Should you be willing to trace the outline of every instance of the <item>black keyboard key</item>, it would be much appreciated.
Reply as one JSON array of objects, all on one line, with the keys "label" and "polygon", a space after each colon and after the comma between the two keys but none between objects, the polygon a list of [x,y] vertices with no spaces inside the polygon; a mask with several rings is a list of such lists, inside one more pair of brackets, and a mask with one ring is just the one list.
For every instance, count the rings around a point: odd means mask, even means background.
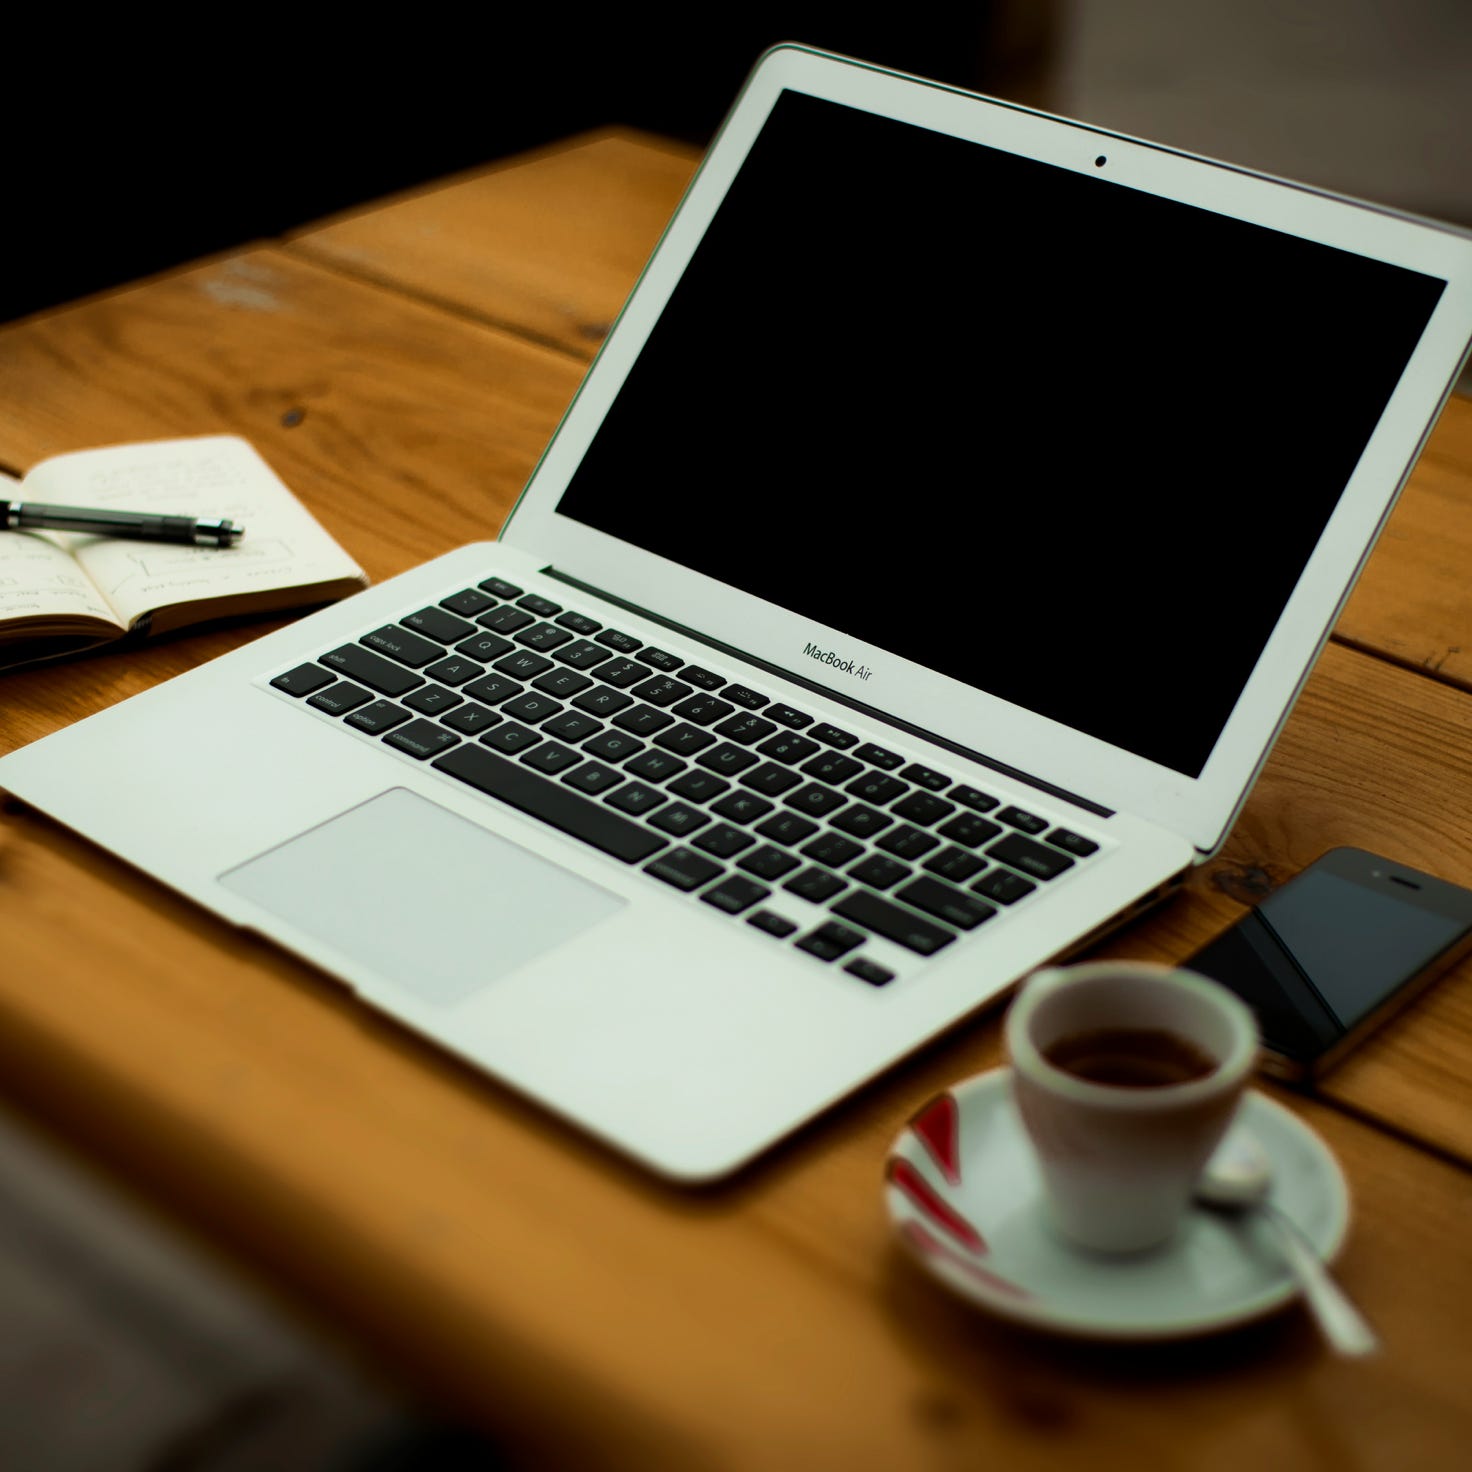
[{"label": "black keyboard key", "polygon": [[563,700],[567,700],[589,688],[593,682],[589,677],[569,669],[553,669],[539,676],[532,682],[535,689]]},{"label": "black keyboard key", "polygon": [[740,776],[741,784],[770,797],[779,796],[801,783],[801,777],[788,768],[771,762],[766,762]]},{"label": "black keyboard key", "polygon": [[563,710],[563,706],[549,696],[536,692],[526,692],[505,702],[502,708],[504,714],[515,719],[535,724],[551,719]]},{"label": "black keyboard key", "polygon": [[671,802],[654,814],[648,821],[655,827],[676,837],[684,837],[711,823],[711,816],[702,810],[681,802]]},{"label": "black keyboard key", "polygon": [[621,631],[609,628],[599,633],[596,638],[599,643],[625,654],[630,654],[641,647],[642,641]]},{"label": "black keyboard key", "polygon": [[516,642],[542,653],[547,653],[573,640],[573,635],[568,631],[548,623],[539,623],[515,635]]},{"label": "black keyboard key", "polygon": [[565,711],[543,723],[542,728],[546,733],[568,742],[577,742],[603,730],[602,724],[589,715],[573,711]]},{"label": "black keyboard key", "polygon": [[[359,707],[373,699],[372,694],[362,687],[347,681],[337,681],[307,699],[307,704],[334,716],[341,716]],[[414,694],[434,693],[437,687],[426,687]],[[458,698],[439,690],[452,703]],[[404,702],[409,705],[413,702],[415,695],[411,694]]]},{"label": "black keyboard key", "polygon": [[716,732],[744,745],[752,745],[777,730],[777,725],[763,717],[737,714],[732,716],[715,727]]},{"label": "black keyboard key", "polygon": [[495,669],[515,679],[528,681],[552,668],[551,660],[530,650],[515,650],[494,662]]},{"label": "black keyboard key", "polygon": [[837,786],[858,774],[862,769],[862,764],[852,758],[836,752],[822,752],[801,765],[804,773],[830,785]]},{"label": "black keyboard key", "polygon": [[345,716],[345,724],[373,735],[379,735],[410,719],[411,712],[387,700],[378,700]]},{"label": "black keyboard key", "polygon": [[383,695],[400,696],[424,683],[422,678],[384,658],[357,645],[345,645],[321,657],[321,662],[345,676]]},{"label": "black keyboard key", "polygon": [[515,681],[500,675],[488,674],[463,686],[463,693],[487,704],[497,704],[523,692],[524,686]]},{"label": "black keyboard key", "polygon": [[854,804],[829,819],[833,827],[856,837],[868,838],[893,825],[893,819],[878,810],[862,804]]},{"label": "black keyboard key", "polygon": [[440,685],[431,684],[422,687],[402,698],[405,705],[416,712],[426,715],[439,715],[464,702],[462,696]]},{"label": "black keyboard key", "polygon": [[768,706],[765,711],[765,715],[780,725],[796,730],[812,724],[814,718],[785,704],[779,703]]},{"label": "black keyboard key", "polygon": [[783,797],[784,804],[810,817],[823,817],[846,804],[846,798],[832,788],[819,783],[809,783]]},{"label": "black keyboard key", "polygon": [[465,735],[478,735],[501,721],[504,717],[485,706],[474,702],[466,702],[439,718],[442,724]]},{"label": "black keyboard key", "polygon": [[687,723],[682,722],[662,732],[654,738],[657,744],[683,756],[692,756],[715,743],[716,738],[709,733]]},{"label": "black keyboard key", "polygon": [[631,693],[639,699],[657,706],[669,706],[691,694],[693,688],[688,685],[660,673],[632,688]]},{"label": "black keyboard key", "polygon": [[800,860],[790,853],[771,845],[762,845],[745,855],[738,861],[739,867],[764,879],[776,879],[798,867]]},{"label": "black keyboard key", "polygon": [[909,786],[895,777],[872,771],[863,771],[845,786],[845,791],[867,803],[879,806],[886,805],[906,795],[910,790]]},{"label": "black keyboard key", "polygon": [[579,753],[555,741],[543,741],[524,755],[521,760],[536,770],[551,775],[559,774],[583,759]]},{"label": "black keyboard key", "polygon": [[531,613],[509,606],[503,606],[479,617],[477,621],[484,628],[503,634],[513,634],[537,622]]},{"label": "black keyboard key", "polygon": [[865,743],[854,752],[855,757],[870,765],[878,767],[887,772],[892,772],[903,764],[904,758],[898,754],[872,743]]},{"label": "black keyboard key", "polygon": [[361,637],[360,643],[410,668],[417,669],[444,656],[446,652],[443,645],[415,634],[397,625],[387,625]]},{"label": "black keyboard key", "polygon": [[440,606],[454,613],[472,618],[494,606],[496,602],[494,598],[476,589],[467,589],[440,600]]},{"label": "black keyboard key", "polygon": [[975,848],[1004,831],[999,824],[973,813],[962,813],[941,824],[936,831],[942,837],[969,848]]},{"label": "black keyboard key", "polygon": [[653,749],[647,749],[623,763],[625,771],[652,782],[662,782],[678,776],[685,771],[685,763],[669,753]]},{"label": "black keyboard key", "polygon": [[1030,812],[1010,805],[997,813],[996,817],[1002,822],[1027,834],[1038,834],[1048,827],[1046,820]]},{"label": "black keyboard key", "polygon": [[976,812],[984,813],[989,812],[999,804],[996,798],[969,785],[961,784],[952,788],[949,793],[949,797]]},{"label": "black keyboard key", "polygon": [[644,749],[644,743],[628,733],[611,730],[606,730],[582,743],[583,750],[593,757],[610,762],[622,761]]},{"label": "black keyboard key", "polygon": [[426,667],[423,672],[427,676],[445,685],[458,686],[484,673],[484,666],[472,659],[455,654]]},{"label": "black keyboard key", "polygon": [[674,714],[686,720],[703,726],[707,726],[720,719],[731,714],[736,707],[707,693],[692,696],[674,707]]},{"label": "black keyboard key", "polygon": [[586,639],[579,639],[556,650],[555,658],[560,662],[580,671],[586,671],[608,659],[607,650]]},{"label": "black keyboard key", "polygon": [[668,841],[617,813],[535,773],[522,764],[505,759],[479,745],[463,745],[432,763],[435,767],[489,795],[627,863],[636,863],[659,851]]},{"label": "black keyboard key", "polygon": [[724,698],[736,705],[749,710],[759,709],[769,703],[767,697],[741,684],[732,683],[726,686],[721,692]]},{"label": "black keyboard key", "polygon": [[685,848],[678,848],[661,855],[645,867],[645,871],[682,891],[689,892],[714,879],[724,872],[720,865]]},{"label": "black keyboard key", "polygon": [[729,914],[738,914],[767,897],[770,893],[769,888],[741,876],[733,875],[700,894],[701,900]]},{"label": "black keyboard key", "polygon": [[796,845],[819,831],[819,824],[797,814],[778,811],[757,825],[755,830],[758,835],[784,845]]},{"label": "black keyboard key", "polygon": [[641,651],[639,656],[641,661],[650,665],[659,671],[667,674],[678,670],[684,661],[669,653],[646,645]]},{"label": "black keyboard key", "polygon": [[1075,860],[1058,850],[1046,847],[1019,833],[1013,833],[993,844],[987,851],[988,856],[1036,879],[1051,880],[1074,865]]},{"label": "black keyboard key", "polygon": [[821,749],[818,744],[805,736],[783,733],[772,737],[760,745],[759,750],[762,754],[789,765],[794,765],[812,756]]},{"label": "black keyboard key", "polygon": [[846,871],[848,876],[877,889],[887,889],[911,875],[913,871],[908,866],[881,854],[872,854]]},{"label": "black keyboard key", "polygon": [[903,859],[917,859],[939,845],[940,840],[933,835],[907,824],[903,824],[886,832],[877,842],[878,847]]},{"label": "black keyboard key", "polygon": [[644,704],[637,704],[618,714],[613,721],[614,725],[632,734],[643,736],[651,736],[674,723],[674,718],[666,713]]},{"label": "black keyboard key", "polygon": [[619,784],[624,778],[620,772],[600,762],[589,760],[566,775],[562,780],[590,795],[598,795]]},{"label": "black keyboard key", "polygon": [[844,965],[843,970],[873,986],[882,986],[893,980],[895,973],[862,956]]},{"label": "black keyboard key", "polygon": [[491,577],[478,584],[479,588],[500,598],[505,599],[517,598],[525,591],[520,587],[498,577]]},{"label": "black keyboard key", "polygon": [[518,599],[518,606],[529,611],[541,618],[551,618],[563,611],[561,605],[540,595],[528,594]]},{"label": "black keyboard key", "polygon": [[701,690],[712,691],[719,689],[725,682],[724,678],[702,667],[687,664],[682,671],[682,678]]},{"label": "black keyboard key", "polygon": [[481,738],[482,743],[506,754],[516,754],[528,749],[543,739],[538,734],[513,721],[505,721]]},{"label": "black keyboard key", "polygon": [[955,939],[954,933],[865,889],[856,889],[833,906],[835,913],[923,956],[932,955]]},{"label": "black keyboard key", "polygon": [[639,816],[664,803],[667,799],[665,792],[642,781],[630,781],[607,795],[604,800],[614,807],[633,816]]},{"label": "black keyboard key", "polygon": [[926,860],[922,867],[927,871],[958,884],[973,877],[986,867],[984,860],[962,848],[948,846]]},{"label": "black keyboard key", "polygon": [[780,939],[789,936],[797,930],[798,926],[793,922],[770,911],[761,911],[747,918],[747,923],[764,932]]},{"label": "black keyboard key", "polygon": [[476,633],[475,625],[462,618],[457,617],[440,607],[427,607],[402,619],[401,624],[443,645],[449,645]]},{"label": "black keyboard key", "polygon": [[566,611],[557,616],[556,623],[580,636],[587,636],[595,634],[601,626],[599,622],[579,613],[571,611]]},{"label": "black keyboard key", "polygon": [[791,878],[783,885],[784,889],[814,903],[824,903],[847,887],[845,881],[827,870],[817,866],[810,866]]},{"label": "black keyboard key", "polygon": [[945,791],[951,784],[951,779],[943,774],[918,763],[913,763],[903,769],[900,775],[907,780],[932,792]]},{"label": "black keyboard key", "polygon": [[915,792],[894,805],[892,812],[911,823],[926,826],[932,825],[956,812],[954,804],[925,792]]},{"label": "black keyboard key", "polygon": [[863,852],[863,846],[841,835],[826,831],[803,846],[800,853],[831,868],[838,869],[850,863]]},{"label": "black keyboard key", "polygon": [[774,804],[752,792],[735,790],[712,804],[712,811],[721,817],[737,823],[754,823],[771,812]]},{"label": "black keyboard key", "polygon": [[1033,892],[1037,887],[1034,883],[1002,867],[998,866],[970,885],[971,891],[1002,904],[1009,905]]},{"label": "black keyboard key", "polygon": [[1096,842],[1065,828],[1057,828],[1046,835],[1046,842],[1062,849],[1076,857],[1087,857],[1098,851],[1099,846]]},{"label": "black keyboard key", "polygon": [[422,717],[389,732],[383,739],[385,743],[422,760],[437,756],[459,743],[460,737],[443,726]]},{"label": "black keyboard key", "polygon": [[499,635],[488,633],[473,635],[456,646],[456,653],[470,660],[476,660],[484,664],[507,653],[514,648],[510,641]]},{"label": "black keyboard key", "polygon": [[868,937],[861,932],[831,920],[796,942],[796,947],[825,961],[834,960],[861,945]]},{"label": "black keyboard key", "polygon": [[677,796],[693,801],[708,802],[721,796],[730,789],[730,783],[711,773],[695,770],[691,770],[669,784],[669,791]]},{"label": "black keyboard key", "polygon": [[632,697],[606,686],[597,686],[575,697],[571,703],[580,710],[605,719],[611,719],[616,713],[634,704]]},{"label": "black keyboard key", "polygon": [[936,879],[920,877],[898,890],[896,897],[959,928],[970,930],[997,913],[995,907]]},{"label": "black keyboard key", "polygon": [[720,823],[708,828],[693,840],[693,846],[721,858],[730,858],[750,847],[756,841],[750,833],[726,823]]},{"label": "black keyboard key", "polygon": [[276,677],[270,682],[273,687],[299,698],[313,693],[334,681],[337,677],[315,663],[305,663]]},{"label": "black keyboard key", "polygon": [[623,689],[636,684],[650,677],[651,673],[649,667],[624,657],[617,657],[606,661],[592,670],[593,676],[618,689]]},{"label": "black keyboard key", "polygon": [[811,727],[809,734],[817,740],[841,750],[846,750],[857,744],[858,739],[855,735],[826,723],[820,723]]},{"label": "black keyboard key", "polygon": [[723,742],[696,757],[697,764],[721,775],[733,776],[756,764],[758,759],[753,753],[727,742]]}]

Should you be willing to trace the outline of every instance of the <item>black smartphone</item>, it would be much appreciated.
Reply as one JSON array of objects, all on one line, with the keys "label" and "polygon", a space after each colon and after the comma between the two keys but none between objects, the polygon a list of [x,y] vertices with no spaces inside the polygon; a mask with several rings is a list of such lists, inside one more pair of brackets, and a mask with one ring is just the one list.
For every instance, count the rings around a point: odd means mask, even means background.
[{"label": "black smartphone", "polygon": [[1371,1030],[1472,949],[1472,891],[1355,847],[1330,850],[1184,963],[1187,968],[1222,982],[1246,1001],[1257,1015],[1264,1051],[1263,1070],[1281,1077],[1303,1081],[1321,1076]]}]

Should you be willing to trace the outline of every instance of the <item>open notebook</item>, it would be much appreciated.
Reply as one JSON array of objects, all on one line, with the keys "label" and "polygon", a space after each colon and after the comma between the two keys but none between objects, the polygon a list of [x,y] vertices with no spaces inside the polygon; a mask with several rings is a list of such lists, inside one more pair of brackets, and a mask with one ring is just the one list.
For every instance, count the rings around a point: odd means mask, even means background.
[{"label": "open notebook", "polygon": [[1161,898],[1225,837],[1423,443],[1472,339],[1472,246],[1464,235],[1169,150],[799,47],[767,55],[750,78],[497,542],[467,546],[1,760],[0,783],[239,925],[260,931],[343,979],[373,1005],[662,1174],[688,1182],[725,1175],[1014,983]]}]

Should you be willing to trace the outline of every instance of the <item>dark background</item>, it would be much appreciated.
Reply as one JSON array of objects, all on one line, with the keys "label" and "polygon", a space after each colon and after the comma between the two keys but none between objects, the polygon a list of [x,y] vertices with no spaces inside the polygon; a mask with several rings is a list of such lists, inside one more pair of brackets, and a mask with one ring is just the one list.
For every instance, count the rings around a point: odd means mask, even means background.
[{"label": "dark background", "polygon": [[133,18],[111,33],[94,22],[28,20],[27,45],[12,47],[11,72],[20,96],[6,123],[5,184],[10,220],[0,252],[0,321],[8,320],[235,245],[281,232],[353,205],[593,127],[624,124],[700,144],[708,140],[762,49],[780,40],[801,41],[966,86],[1012,93],[1023,89],[1049,47],[1053,6],[1040,0],[924,8],[908,19],[858,20],[849,4],[755,4],[721,15],[663,23],[582,18],[561,7],[541,6],[545,19],[493,7],[465,14],[438,7],[337,11],[329,26],[298,10],[176,21],[152,36]]}]

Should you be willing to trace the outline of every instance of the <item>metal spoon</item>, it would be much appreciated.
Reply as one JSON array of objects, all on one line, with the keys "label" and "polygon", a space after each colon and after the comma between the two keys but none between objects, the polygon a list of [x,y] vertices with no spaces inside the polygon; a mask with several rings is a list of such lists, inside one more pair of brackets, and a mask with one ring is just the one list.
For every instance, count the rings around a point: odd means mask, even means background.
[{"label": "metal spoon", "polygon": [[1267,1200],[1272,1184],[1272,1164],[1259,1142],[1246,1129],[1233,1129],[1209,1161],[1193,1192],[1198,1202],[1215,1210],[1238,1213],[1256,1209],[1274,1227],[1288,1267],[1293,1273],[1327,1343],[1340,1354],[1358,1357],[1378,1350],[1379,1339],[1330,1274],[1325,1264],[1292,1220]]}]

